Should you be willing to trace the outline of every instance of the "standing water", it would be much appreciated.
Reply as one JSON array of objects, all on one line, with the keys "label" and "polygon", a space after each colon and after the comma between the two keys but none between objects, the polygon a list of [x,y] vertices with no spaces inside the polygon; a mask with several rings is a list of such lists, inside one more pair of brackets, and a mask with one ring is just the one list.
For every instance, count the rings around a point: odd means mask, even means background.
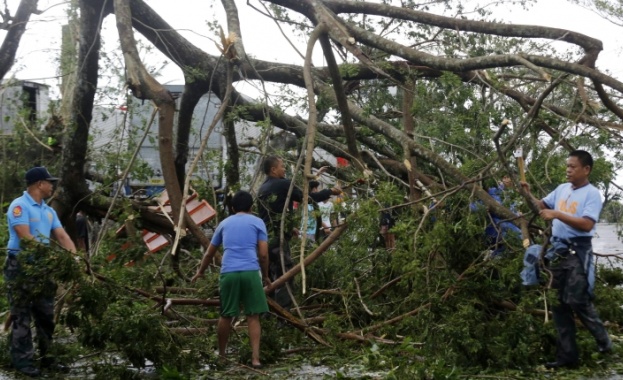
[{"label": "standing water", "polygon": [[617,231],[617,224],[607,223],[598,223],[595,236],[592,241],[593,247],[593,251],[598,254],[614,255],[619,254],[623,254],[623,241],[620,240]]}]

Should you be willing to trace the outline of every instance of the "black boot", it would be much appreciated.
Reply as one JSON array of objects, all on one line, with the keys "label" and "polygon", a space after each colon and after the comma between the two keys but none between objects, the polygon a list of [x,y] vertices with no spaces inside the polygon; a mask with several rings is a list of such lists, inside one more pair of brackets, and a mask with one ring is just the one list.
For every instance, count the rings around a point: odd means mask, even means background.
[{"label": "black boot", "polygon": [[545,363],[545,367],[548,369],[554,369],[567,368],[571,369],[580,367],[578,362],[571,362],[553,361],[555,362],[551,362]]},{"label": "black boot", "polygon": [[64,373],[68,373],[69,371],[69,367],[57,362],[54,358],[49,357],[45,357],[41,359],[40,368],[56,372]]},{"label": "black boot", "polygon": [[40,373],[39,369],[36,368],[32,366],[25,366],[27,367],[17,368],[17,371],[26,376],[31,377],[39,377],[41,373]]}]

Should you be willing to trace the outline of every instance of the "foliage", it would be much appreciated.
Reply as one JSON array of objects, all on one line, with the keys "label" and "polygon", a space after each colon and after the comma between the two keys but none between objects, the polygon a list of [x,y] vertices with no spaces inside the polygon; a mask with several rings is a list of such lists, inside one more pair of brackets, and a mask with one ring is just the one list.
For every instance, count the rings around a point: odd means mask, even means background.
[{"label": "foliage", "polygon": [[165,364],[171,364],[179,356],[179,347],[163,325],[157,314],[146,305],[128,300],[122,300],[110,304],[98,323],[93,326],[92,334],[97,335],[113,344],[128,359],[130,363],[139,368],[145,366],[145,360],[149,360],[159,367]]},{"label": "foliage", "polygon": [[[480,215],[471,213],[465,199],[453,198],[422,221],[422,213],[399,212],[395,229],[397,248],[391,252],[375,242],[379,209],[401,199],[393,197],[395,186],[380,184],[377,199],[357,199],[357,211],[346,218],[352,227],[348,233],[349,239],[342,239],[313,266],[306,269],[310,288],[339,289],[339,295],[318,294],[308,299],[312,304],[341,305],[341,316],[327,318],[323,325],[331,333],[368,327],[415,310],[419,311],[395,324],[376,329],[373,334],[384,338],[405,337],[399,349],[383,346],[378,352],[375,344],[361,359],[369,371],[382,368],[397,378],[412,377],[423,378],[452,377],[464,373],[480,373],[484,369],[495,371],[532,368],[547,360],[555,350],[556,333],[551,322],[544,324],[542,315],[534,312],[556,302],[555,292],[523,288],[518,274],[523,266],[523,253],[519,239],[510,239],[504,255],[492,260],[483,260],[485,249]],[[621,291],[613,291],[616,272],[601,270],[600,275],[608,285],[601,284],[598,288],[598,310],[605,320],[618,325],[621,317],[620,304]],[[590,357],[594,344],[586,331],[581,331],[579,340],[585,363],[590,366],[594,359]],[[374,299],[369,296],[390,280],[397,278],[403,279]],[[337,353],[345,355],[354,347],[342,341],[331,340]],[[362,297],[358,294],[355,283],[360,287]],[[412,232],[421,224],[420,232]]]},{"label": "foliage", "polygon": [[[289,328],[280,323],[274,318],[262,318],[261,323],[262,332],[261,339],[261,346],[260,361],[265,364],[272,364],[277,362],[284,356],[282,352],[283,348],[295,343],[300,343],[301,336]],[[251,363],[251,350],[249,338],[246,332],[243,334],[231,334],[229,347],[238,347],[238,359],[240,363]]]},{"label": "foliage", "polygon": [[[556,349],[553,325],[542,320],[546,308],[557,302],[553,291],[541,288],[525,289],[519,282],[523,251],[518,235],[505,238],[503,254],[491,260],[483,231],[492,218],[484,207],[473,212],[470,206],[479,201],[470,185],[494,186],[504,174],[515,174],[517,167],[511,149],[524,148],[529,183],[538,197],[544,195],[566,180],[564,165],[569,147],[591,150],[597,160],[590,180],[608,193],[621,162],[620,136],[607,128],[619,118],[594,101],[602,96],[581,75],[516,62],[536,56],[571,64],[582,59],[577,49],[564,50],[524,38],[472,32],[375,14],[327,12],[324,17],[339,16],[339,30],[357,26],[379,38],[395,41],[421,58],[411,60],[359,38],[353,43],[372,64],[363,64],[334,39],[347,100],[360,113],[355,126],[359,149],[365,152],[371,175],[353,168],[334,170],[335,177],[356,184],[334,211],[348,224],[348,231],[305,271],[308,294],[300,295],[302,277],[297,277],[294,293],[305,317],[317,317],[322,323],[321,335],[332,346],[312,362],[329,364],[338,378],[351,377],[344,362],[352,361],[366,371],[380,371],[388,378],[455,378],[506,371],[530,372]],[[203,328],[219,315],[217,309],[175,305],[164,311],[172,287],[193,293],[188,298],[212,298],[217,295],[218,275],[214,272],[189,290],[185,278],[193,273],[202,254],[194,237],[183,237],[174,261],[165,250],[146,256],[142,236],[144,203],[126,201],[112,210],[112,220],[135,220],[136,233],[122,238],[106,233],[97,254],[79,261],[56,247],[49,249],[34,245],[23,252],[25,271],[36,293],[53,292],[53,279],[68,289],[60,321],[77,337],[77,345],[100,353],[102,360],[94,365],[95,378],[138,378],[138,371],[124,367],[128,363],[139,369],[152,363],[161,378],[194,378],[201,375],[202,367],[216,365],[214,328],[188,337],[173,333],[172,327]],[[249,55],[229,62],[214,60],[235,70],[238,78],[265,90],[256,104],[236,103],[226,117],[235,123],[250,122],[260,131],[242,151],[241,165],[253,169],[263,154],[299,156],[310,103],[296,67],[257,61]],[[124,110],[117,109],[119,77],[125,82],[129,67],[118,53],[101,53],[100,65],[105,68],[98,87],[95,125],[119,118],[114,130],[104,132],[108,143],[97,145],[97,131],[90,130],[89,170],[101,176],[98,190],[109,195],[146,131],[148,144],[155,148],[157,136],[139,100],[127,97]],[[58,155],[35,141],[57,136],[34,128],[43,121],[37,119],[30,125],[16,123],[14,136],[2,139],[2,203],[21,191],[21,173],[28,164],[55,164]],[[326,68],[315,66],[312,76],[320,122],[318,145],[344,157],[354,152],[343,152],[343,110],[338,110]],[[176,51],[160,28],[154,28],[137,14],[135,27],[158,31],[158,48],[174,56],[189,85],[211,89],[213,77],[223,82],[223,73],[203,56],[187,59],[190,44]],[[309,338],[272,318],[263,319],[262,360],[267,365],[284,359],[284,350],[309,345]],[[614,332],[621,323],[621,272],[616,269],[599,269],[598,310]],[[271,3],[265,10],[297,40],[306,42],[315,20]],[[448,0],[425,3],[402,1],[402,10],[420,10],[455,15],[458,21],[471,11],[469,3]],[[416,157],[411,173],[430,184],[435,199],[406,204],[410,196],[405,160]],[[200,170],[221,176],[233,168],[220,151],[206,152]],[[389,211],[396,222],[391,231],[396,237],[396,246],[388,251],[379,232],[379,213]],[[242,364],[251,356],[245,329],[231,335],[230,348]],[[599,366],[589,334],[580,329],[579,342],[587,368]],[[132,162],[131,178],[144,180],[156,174],[148,161],[157,155]],[[451,62],[485,60],[507,55],[508,61],[498,66],[485,64],[447,71]],[[257,171],[247,170],[239,183],[227,184],[227,190],[258,187]],[[217,205],[222,195],[209,183],[194,183],[201,196]],[[609,193],[603,218],[618,222],[620,203]],[[87,199],[71,199],[71,207],[86,207],[98,220],[104,212]],[[593,1],[594,5],[613,17],[620,13],[614,3]],[[538,113],[531,112],[532,103],[553,86]],[[490,19],[490,7],[476,6],[473,18]],[[343,340],[343,331],[365,339],[364,344]],[[222,23],[214,18],[206,23],[211,31],[219,30]],[[414,131],[404,134],[408,119],[414,123]],[[265,81],[282,81],[267,91]],[[218,204],[219,219],[227,215],[225,208]],[[532,219],[532,227],[544,227],[542,220]],[[27,110],[9,117],[27,119]],[[287,138],[277,142],[275,130]],[[289,175],[304,186],[302,176]],[[91,273],[82,273],[87,259]],[[379,124],[392,133],[379,133]],[[418,146],[409,149],[406,137]],[[500,152],[493,137],[499,136]],[[155,47],[143,46],[147,54]],[[296,241],[291,252],[299,252]],[[526,204],[518,205],[527,214]]]},{"label": "foliage", "polygon": [[[0,199],[3,212],[8,208],[8,204],[24,190],[24,174],[32,166],[45,166],[53,174],[58,173],[59,166],[55,156],[55,151],[46,144],[51,133],[42,127],[47,121],[39,117],[31,121],[29,114],[31,110],[23,106],[21,98],[13,99],[7,96],[4,100],[5,107],[14,107],[16,114],[12,119],[8,116],[5,122],[13,128],[13,133],[0,135],[0,156],[3,163],[0,167]],[[51,119],[55,112],[52,101],[49,111]],[[4,85],[10,87],[10,82]]]},{"label": "foliage", "polygon": [[16,276],[11,276],[9,281],[13,283],[14,290],[13,295],[16,304],[21,304],[26,305],[30,303],[35,299],[43,297],[54,297],[56,290],[55,283],[59,282],[64,283],[72,283],[76,281],[80,278],[80,273],[78,264],[75,257],[63,249],[58,247],[49,247],[33,240],[21,242],[23,248],[17,256],[20,264],[20,269]]},{"label": "foliage", "polygon": [[620,1],[614,0],[569,0],[570,2],[579,4],[595,12],[605,19],[611,22],[616,25],[623,26],[623,6]]},{"label": "foliage", "polygon": [[614,201],[606,204],[602,210],[601,219],[608,223],[619,223],[623,222],[623,204],[619,201]]}]

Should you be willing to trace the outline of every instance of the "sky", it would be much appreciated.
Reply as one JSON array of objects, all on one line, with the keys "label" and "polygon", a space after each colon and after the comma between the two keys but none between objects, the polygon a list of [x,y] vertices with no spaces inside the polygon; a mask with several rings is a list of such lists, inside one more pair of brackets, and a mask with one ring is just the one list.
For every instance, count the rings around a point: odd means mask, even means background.
[{"label": "sky", "polygon": [[[505,5],[494,8],[496,18],[518,24],[530,24],[562,28],[577,31],[602,40],[605,48],[597,62],[598,69],[609,70],[619,79],[623,79],[623,69],[619,63],[619,58],[623,50],[623,39],[620,27],[615,26],[589,11],[563,0],[541,0],[528,11],[523,10],[518,6]],[[33,16],[18,51],[17,63],[11,73],[19,79],[31,80],[53,85],[58,85],[56,63],[60,49],[60,30],[57,26],[66,20],[63,0],[39,0],[39,9],[44,10],[43,14]],[[214,14],[223,15],[219,1],[212,2],[201,0],[144,0],[169,23],[198,47],[212,54],[218,54],[214,45],[215,35],[206,25],[206,20]],[[283,38],[274,22],[249,7],[246,2],[238,2],[244,44],[248,54],[261,59],[301,64],[302,60]],[[183,83],[182,71],[170,64],[162,73],[161,82],[175,84]],[[113,46],[118,42],[115,37],[116,29],[113,18],[108,17],[104,25],[104,34],[107,46]],[[8,4],[14,14],[20,0],[8,0]],[[250,0],[251,4],[261,9],[259,0]],[[471,2],[476,4],[476,0],[466,0]],[[0,38],[4,35],[0,31]]]},{"label": "sky", "polygon": [[623,41],[622,28],[607,21],[596,14],[579,6],[571,4],[565,0],[541,0],[528,11],[520,10],[514,10],[506,12],[502,12],[500,16],[512,21],[513,24],[525,24],[538,25],[565,29],[579,32],[602,41],[605,49],[600,53],[596,66],[603,71],[608,70],[619,80],[623,80],[623,68],[620,63],[620,58],[623,52]]}]

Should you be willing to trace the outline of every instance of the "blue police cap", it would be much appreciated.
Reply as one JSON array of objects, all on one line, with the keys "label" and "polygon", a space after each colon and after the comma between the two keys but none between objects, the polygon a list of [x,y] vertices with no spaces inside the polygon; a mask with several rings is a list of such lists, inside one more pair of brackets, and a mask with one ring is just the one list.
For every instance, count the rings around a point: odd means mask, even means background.
[{"label": "blue police cap", "polygon": [[52,176],[45,167],[33,167],[26,172],[25,179],[28,186],[36,182],[44,180],[52,182],[58,181],[58,178]]}]

